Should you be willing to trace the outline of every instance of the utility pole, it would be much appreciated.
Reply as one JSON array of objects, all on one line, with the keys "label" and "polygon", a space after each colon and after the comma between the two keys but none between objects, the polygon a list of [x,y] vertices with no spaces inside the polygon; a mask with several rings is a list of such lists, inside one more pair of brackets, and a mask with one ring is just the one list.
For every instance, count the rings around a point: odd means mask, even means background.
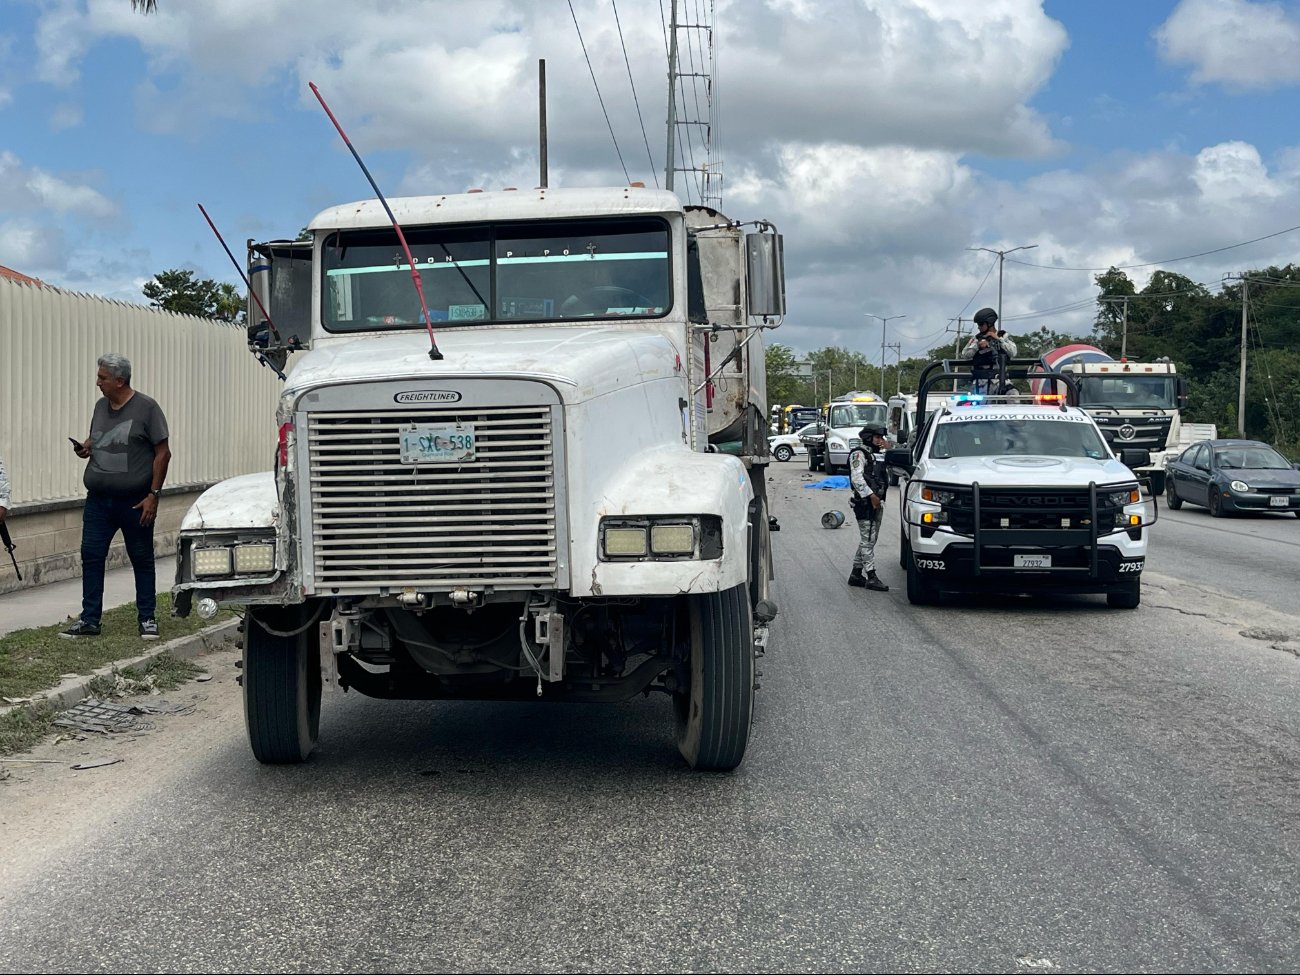
[{"label": "utility pole", "polygon": [[892,316],[882,316],[866,313],[864,317],[875,318],[882,322],[881,359],[880,388],[883,394],[885,387],[885,375],[886,363],[885,359],[887,322],[890,320],[900,319],[907,316],[904,314]]},{"label": "utility pole", "polygon": [[1246,382],[1247,343],[1248,317],[1248,289],[1249,279],[1242,275],[1242,304],[1239,381],[1238,416],[1238,432],[1240,437],[1245,438]]},{"label": "utility pole", "polygon": [[971,247],[966,249],[984,251],[995,254],[999,257],[999,273],[997,313],[999,326],[1002,322],[1003,268],[1006,255],[1017,251],[1037,248],[1037,244],[1030,244],[1004,250],[999,250],[983,247]]},{"label": "utility pole", "polygon": [[[890,343],[888,347],[896,352],[897,359],[896,372],[897,393],[901,394],[901,343]],[[885,395],[883,387],[880,394]]]},{"label": "utility pole", "polygon": [[1121,360],[1126,360],[1127,354],[1127,334],[1128,312],[1128,296],[1124,296],[1122,311],[1122,327]]},{"label": "utility pole", "polygon": [[[966,320],[960,316],[956,318],[947,320],[951,323],[955,322],[956,341],[954,347],[954,359],[960,356],[963,325]],[[951,327],[945,331],[955,331]]]}]

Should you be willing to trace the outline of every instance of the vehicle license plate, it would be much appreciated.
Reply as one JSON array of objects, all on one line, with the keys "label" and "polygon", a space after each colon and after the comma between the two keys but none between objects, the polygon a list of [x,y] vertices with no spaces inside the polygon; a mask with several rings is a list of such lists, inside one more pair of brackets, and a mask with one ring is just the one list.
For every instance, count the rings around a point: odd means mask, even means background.
[{"label": "vehicle license plate", "polygon": [[472,425],[458,426],[417,426],[400,431],[401,460],[406,465],[451,463],[473,461],[476,456],[475,430]]},{"label": "vehicle license plate", "polygon": [[1271,507],[1279,507],[1284,508],[1289,506],[1289,499],[1287,496],[1279,495],[1275,495],[1269,497],[1269,503]]},{"label": "vehicle license plate", "polygon": [[1051,568],[1052,558],[1050,554],[1036,554],[1032,555],[1022,554],[1015,554],[1013,557],[1013,567],[1018,568]]}]

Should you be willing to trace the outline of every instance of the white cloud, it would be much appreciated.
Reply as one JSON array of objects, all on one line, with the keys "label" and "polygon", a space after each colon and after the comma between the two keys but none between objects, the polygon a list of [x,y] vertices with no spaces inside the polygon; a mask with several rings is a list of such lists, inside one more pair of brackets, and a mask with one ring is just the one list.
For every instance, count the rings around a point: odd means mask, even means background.
[{"label": "white cloud", "polygon": [[1154,33],[1161,56],[1172,63],[1191,65],[1193,80],[1199,83],[1218,83],[1235,89],[1270,89],[1300,83],[1300,13],[1280,3],[1251,0],[1182,0],[1171,15]]},{"label": "white cloud", "polygon": [[65,179],[35,167],[26,167],[11,151],[0,151],[0,200],[4,200],[1,211],[46,211],[54,213],[70,213],[92,218],[108,218],[117,214],[118,208],[113,202],[92,187]]},{"label": "white cloud", "polygon": [[0,219],[0,264],[33,276],[38,276],[51,270],[62,269],[66,263],[66,249],[62,230],[44,223],[25,218]]}]

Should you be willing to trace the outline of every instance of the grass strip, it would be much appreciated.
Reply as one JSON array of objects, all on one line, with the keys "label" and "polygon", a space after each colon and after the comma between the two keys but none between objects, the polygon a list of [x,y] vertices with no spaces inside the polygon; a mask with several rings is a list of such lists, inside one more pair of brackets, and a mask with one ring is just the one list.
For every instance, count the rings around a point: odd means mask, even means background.
[{"label": "grass strip", "polygon": [[[56,686],[65,674],[86,675],[112,662],[145,653],[159,642],[139,638],[135,603],[130,603],[105,612],[102,622],[102,634],[97,637],[62,638],[58,635],[71,621],[56,625],[14,631],[0,636],[0,697],[18,698],[28,697]],[[159,593],[157,607],[157,620],[160,632],[159,641],[166,641],[193,634],[235,615],[234,611],[222,610],[214,620],[203,620],[195,614],[183,619],[170,618],[171,600],[169,593]]]}]

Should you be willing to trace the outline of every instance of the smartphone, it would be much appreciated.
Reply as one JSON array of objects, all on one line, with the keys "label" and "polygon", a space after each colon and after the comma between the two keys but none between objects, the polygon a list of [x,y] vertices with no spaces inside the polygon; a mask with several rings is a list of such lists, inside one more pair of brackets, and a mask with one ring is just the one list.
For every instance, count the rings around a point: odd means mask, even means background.
[{"label": "smartphone", "polygon": [[81,442],[72,437],[68,437],[69,441],[73,447],[74,450],[79,450],[81,446]]}]

